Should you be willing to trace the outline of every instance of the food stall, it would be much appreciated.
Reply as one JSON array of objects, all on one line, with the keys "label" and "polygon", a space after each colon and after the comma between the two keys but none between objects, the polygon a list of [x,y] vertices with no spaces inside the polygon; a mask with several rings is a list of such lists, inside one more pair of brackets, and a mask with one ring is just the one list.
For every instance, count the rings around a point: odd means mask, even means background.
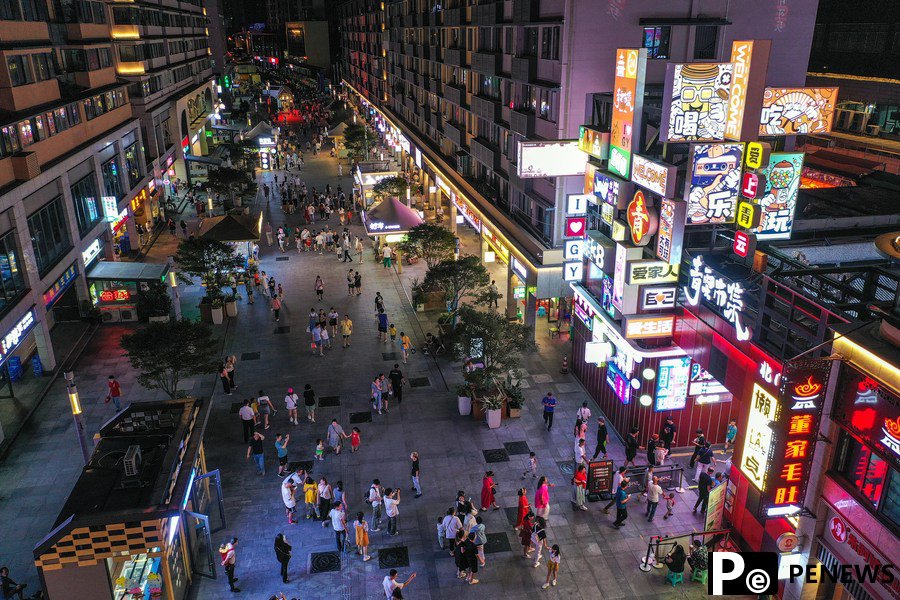
[{"label": "food stall", "polygon": [[100,261],[88,268],[86,276],[91,303],[100,310],[102,322],[138,321],[137,304],[140,294],[147,290],[151,282],[164,282],[169,269],[168,264],[158,264]]},{"label": "food stall", "polygon": [[391,168],[391,161],[367,161],[357,163],[354,175],[354,183],[356,192],[364,207],[368,208],[375,200],[373,189],[375,185],[384,178],[398,176],[399,172]]},{"label": "food stall", "polygon": [[241,141],[252,141],[257,148],[259,169],[268,170],[274,168],[274,155],[277,147],[279,130],[264,122],[260,122],[246,133],[240,135]]},{"label": "food stall", "polygon": [[424,222],[418,213],[395,197],[391,197],[384,200],[371,209],[363,212],[362,219],[367,235],[375,240],[376,248],[380,248],[383,243],[392,244],[403,241],[410,230]]},{"label": "food stall", "polygon": [[[216,558],[210,534],[225,527],[223,498],[218,470],[208,472],[202,442],[210,406],[209,400],[190,398],[130,405],[101,428],[96,448],[75,484],[49,534],[34,547],[33,556],[47,600],[182,600],[187,596],[191,581],[199,575],[215,577]],[[81,410],[76,395],[72,410]]]}]

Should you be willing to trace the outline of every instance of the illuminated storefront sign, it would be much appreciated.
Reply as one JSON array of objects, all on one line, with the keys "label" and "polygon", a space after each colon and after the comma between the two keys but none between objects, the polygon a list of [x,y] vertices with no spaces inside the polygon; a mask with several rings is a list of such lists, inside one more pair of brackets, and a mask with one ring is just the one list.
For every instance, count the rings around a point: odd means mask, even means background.
[{"label": "illuminated storefront sign", "polygon": [[609,159],[608,165],[610,170],[622,177],[629,178],[632,148],[632,139],[635,131],[639,133],[641,129],[644,89],[644,80],[647,57],[647,49],[617,49],[611,127]]},{"label": "illuminated storefront sign", "polygon": [[54,282],[53,286],[43,294],[43,300],[46,308],[49,309],[76,278],[78,274],[77,266],[73,264]]},{"label": "illuminated storefront sign", "polygon": [[591,156],[600,160],[607,160],[609,153],[609,144],[610,134],[607,132],[603,132],[587,126],[581,126],[579,131],[578,148],[583,152]]},{"label": "illuminated storefront sign", "polygon": [[764,176],[757,173],[748,171],[743,174],[740,193],[742,197],[752,200],[757,199],[765,187],[765,183]]},{"label": "illuminated storefront sign", "polygon": [[591,303],[582,295],[576,293],[573,297],[573,305],[575,314],[589,330],[593,328],[593,319],[596,313]]},{"label": "illuminated storefront sign", "polygon": [[110,223],[114,221],[118,218],[119,211],[118,210],[118,199],[114,196],[103,196],[101,199],[105,220]]},{"label": "illuminated storefront sign", "polygon": [[827,133],[831,131],[838,92],[838,88],[765,88],[759,127],[759,136],[772,136]]},{"label": "illuminated storefront sign", "polygon": [[123,302],[130,300],[131,296],[130,292],[126,289],[110,289],[104,290],[99,294],[100,301],[108,303]]},{"label": "illuminated storefront sign", "polygon": [[504,263],[509,263],[509,250],[499,239],[492,230],[489,229],[486,225],[482,225],[482,236],[491,248],[492,247],[502,259]]},{"label": "illuminated storefront sign", "polygon": [[634,154],[633,160],[631,180],[635,183],[663,197],[674,197],[677,167],[649,159],[640,155]]},{"label": "illuminated storefront sign", "polygon": [[743,231],[736,231],[734,235],[733,248],[733,252],[738,256],[744,258],[754,252],[756,244],[755,235],[747,233]]},{"label": "illuminated storefront sign", "polygon": [[675,282],[678,280],[679,272],[679,265],[671,265],[662,261],[652,260],[636,260],[628,263],[627,285],[646,285]]},{"label": "illuminated storefront sign", "polygon": [[453,204],[455,205],[465,220],[477,231],[481,231],[481,221],[473,211],[461,200],[453,193],[452,200]]},{"label": "illuminated storefront sign", "polygon": [[886,458],[900,459],[900,396],[887,386],[845,362],[842,367],[832,418]]},{"label": "illuminated storefront sign", "polygon": [[588,204],[594,196],[591,194],[573,194],[567,196],[566,211],[567,216],[575,216],[586,215]]},{"label": "illuminated storefront sign", "polygon": [[99,239],[95,239],[82,253],[83,262],[86,267],[88,265],[100,254],[102,247]]},{"label": "illuminated storefront sign", "polygon": [[738,227],[745,229],[751,229],[759,226],[762,214],[758,205],[748,202],[742,201],[738,203],[735,222]]},{"label": "illuminated storefront sign", "polygon": [[578,140],[540,142],[534,141],[519,141],[519,156],[517,174],[520,178],[537,178],[579,175],[584,175],[587,157],[578,149]]},{"label": "illuminated storefront sign", "polygon": [[659,361],[657,371],[657,381],[655,411],[680,410],[686,406],[688,390],[688,385],[691,361],[689,357],[664,358]]},{"label": "illuminated storefront sign", "polygon": [[584,241],[583,255],[603,272],[610,275],[614,271],[615,249],[615,243],[604,235],[596,231],[589,231]]},{"label": "illuminated storefront sign", "polygon": [[633,184],[608,173],[597,171],[594,176],[593,189],[594,195],[607,205],[620,209],[624,209],[633,196]]},{"label": "illuminated storefront sign", "polygon": [[786,365],[781,388],[781,411],[775,428],[774,453],[768,480],[760,500],[759,516],[771,518],[794,515],[800,511],[804,502],[819,430],[819,422],[823,409],[826,387],[832,362],[824,359],[794,360]]},{"label": "illuminated storefront sign", "polygon": [[683,289],[688,304],[692,306],[698,306],[702,300],[718,312],[735,327],[737,339],[741,341],[749,340],[751,336],[750,328],[743,325],[742,318],[742,312],[744,308],[744,286],[737,282],[733,282],[719,275],[705,264],[702,256],[697,256],[693,259],[689,275],[689,283]]},{"label": "illuminated storefront sign", "polygon": [[771,46],[771,40],[741,40],[732,42],[731,61],[733,68],[727,106],[727,117],[725,127],[725,138],[738,141],[755,138],[757,131],[756,116],[761,111],[763,95]]},{"label": "illuminated storefront sign", "polygon": [[746,145],[745,162],[745,166],[749,169],[757,170],[767,167],[769,163],[771,152],[771,145],[764,142],[751,142]]},{"label": "illuminated storefront sign", "polygon": [[[873,531],[862,531],[829,504],[825,504],[827,511],[824,522],[825,526],[822,535],[818,538],[838,561],[837,567],[840,574],[841,566],[865,570],[874,575],[871,580],[866,577],[860,578],[859,587],[866,591],[869,598],[888,599],[896,599],[900,594],[900,582],[894,569],[887,569],[897,563],[896,555],[892,556],[891,547],[872,543]],[[847,513],[852,515],[856,513],[850,506],[846,506]],[[854,597],[863,597],[860,593]]]},{"label": "illuminated storefront sign", "polygon": [[513,286],[513,295],[514,299],[520,300],[525,298],[526,294],[526,287],[523,285]]},{"label": "illuminated storefront sign", "polygon": [[569,261],[580,261],[584,256],[585,240],[576,239],[572,240],[566,240],[564,243],[564,250],[563,252],[564,260]]},{"label": "illuminated storefront sign", "polygon": [[565,236],[569,238],[574,237],[583,237],[586,229],[586,217],[567,217],[565,223]]},{"label": "illuminated storefront sign", "polygon": [[514,272],[520,279],[524,283],[527,279],[527,270],[526,266],[513,257],[511,261],[511,267]]},{"label": "illuminated storefront sign", "polygon": [[760,201],[760,205],[762,213],[761,224],[756,231],[758,239],[762,240],[790,238],[802,171],[804,153],[772,153],[769,168],[765,170],[766,182],[766,189]]},{"label": "illuminated storefront sign", "polygon": [[716,141],[724,140],[729,93],[732,81],[733,65],[729,63],[699,63],[695,64],[668,64],[663,101],[663,110],[660,135],[661,139],[668,142]]},{"label": "illuminated storefront sign", "polygon": [[116,219],[110,223],[110,229],[114,234],[119,232],[125,225],[128,219],[127,209],[123,209],[118,215]]},{"label": "illuminated storefront sign", "polygon": [[741,182],[741,168],[743,157],[743,144],[735,143],[722,143],[720,144],[696,144],[691,146],[691,164],[685,192],[689,202],[687,220],[688,225],[731,223],[735,217],[735,208],[738,198]]},{"label": "illuminated storefront sign", "polygon": [[663,198],[660,205],[659,216],[659,228],[657,237],[656,256],[669,264],[680,263],[681,258],[687,211],[687,202]]},{"label": "illuminated storefront sign", "polygon": [[642,287],[640,291],[640,311],[649,311],[674,308],[677,296],[677,288],[674,286],[651,286],[647,287]]},{"label": "illuminated storefront sign", "polygon": [[586,194],[594,192],[594,181],[595,175],[597,171],[597,167],[589,161],[586,165],[584,178],[583,191]]},{"label": "illuminated storefront sign", "polygon": [[732,396],[725,387],[721,384],[707,371],[699,363],[692,363],[691,368],[688,393],[693,399],[696,404],[704,404],[730,402],[732,400]]},{"label": "illuminated storefront sign", "polygon": [[658,225],[658,218],[655,211],[649,208],[644,194],[641,190],[637,190],[627,209],[627,217],[633,243],[638,246],[645,245],[649,242],[652,235],[656,232]]},{"label": "illuminated storefront sign", "polygon": [[754,486],[761,491],[765,491],[766,477],[768,473],[773,451],[772,443],[774,433],[770,425],[776,418],[779,406],[777,398],[762,388],[759,384],[755,382],[751,399],[747,430],[744,440],[740,468],[743,473]]},{"label": "illuminated storefront sign", "polygon": [[583,262],[568,262],[563,264],[564,281],[569,282],[574,282],[581,281],[583,277]]},{"label": "illuminated storefront sign", "polygon": [[615,207],[605,203],[600,205],[601,215],[601,220],[606,224],[611,226],[614,220],[615,212]]},{"label": "illuminated storefront sign", "polygon": [[10,353],[14,351],[26,336],[36,324],[36,317],[34,308],[32,306],[28,311],[6,334],[0,343],[0,365],[9,358]]},{"label": "illuminated storefront sign", "polygon": [[629,380],[614,363],[607,364],[606,379],[607,383],[614,392],[619,400],[624,404],[630,404],[631,401],[632,391]]},{"label": "illuminated storefront sign", "polygon": [[630,339],[645,339],[652,338],[669,337],[673,334],[674,328],[674,315],[639,315],[624,317],[623,329],[625,338]]}]

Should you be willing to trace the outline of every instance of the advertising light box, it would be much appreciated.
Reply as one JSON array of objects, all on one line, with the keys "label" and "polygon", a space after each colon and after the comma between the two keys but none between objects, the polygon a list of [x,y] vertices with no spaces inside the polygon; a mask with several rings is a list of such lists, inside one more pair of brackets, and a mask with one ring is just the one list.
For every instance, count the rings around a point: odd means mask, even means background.
[{"label": "advertising light box", "polygon": [[603,132],[587,126],[581,126],[579,132],[578,146],[581,151],[591,156],[600,160],[607,160],[609,155],[609,146],[610,134],[607,132]]},{"label": "advertising light box", "polygon": [[658,363],[657,376],[656,400],[655,411],[679,410],[684,408],[687,402],[688,386],[691,359],[687,356],[662,359]]},{"label": "advertising light box", "polygon": [[580,175],[584,175],[587,158],[578,147],[578,139],[569,141],[549,141],[545,142],[531,141],[519,141],[519,158],[517,174],[520,178],[538,178]]},{"label": "advertising light box", "polygon": [[594,176],[593,187],[593,193],[603,202],[618,209],[624,209],[632,198],[634,194],[634,187],[632,183],[605,172],[597,171]]},{"label": "advertising light box", "polygon": [[831,132],[839,88],[766,88],[764,93],[759,132],[760,136],[775,136],[805,134],[817,134]]},{"label": "advertising light box", "polygon": [[688,199],[687,225],[732,223],[735,219],[735,210],[741,186],[741,168],[743,156],[743,143],[719,143],[717,144],[696,144],[691,146],[689,176],[687,177],[685,195]]},{"label": "advertising light box", "polygon": [[640,132],[641,128],[647,49],[617,49],[609,157],[609,169],[621,177],[628,178],[630,174],[631,155],[633,151],[632,139],[634,132]]},{"label": "advertising light box", "polygon": [[663,197],[674,197],[677,167],[664,163],[652,160],[636,154],[633,157],[632,175],[631,179],[635,183]]},{"label": "advertising light box", "polygon": [[774,432],[769,424],[777,419],[779,403],[777,398],[755,383],[751,398],[749,416],[742,454],[740,469],[752,484],[760,491],[765,491],[766,478],[774,451],[772,445]]},{"label": "advertising light box", "polygon": [[727,117],[728,102],[732,81],[733,67],[732,63],[698,63],[694,64],[669,64],[667,68],[660,135],[661,139],[668,142],[723,141]]},{"label": "advertising light box", "polygon": [[687,204],[683,201],[664,198],[661,202],[659,213],[659,224],[657,238],[656,254],[658,258],[670,264],[681,262]]},{"label": "advertising light box", "polygon": [[759,240],[780,239],[788,239],[791,235],[804,158],[804,153],[772,153],[769,167],[765,170],[766,184],[765,190],[760,201],[761,213],[761,225],[755,231]]},{"label": "advertising light box", "polygon": [[738,141],[755,139],[757,132],[756,115],[760,114],[771,47],[771,40],[737,40],[732,43],[731,60],[733,67],[732,79],[729,94],[725,138]]}]

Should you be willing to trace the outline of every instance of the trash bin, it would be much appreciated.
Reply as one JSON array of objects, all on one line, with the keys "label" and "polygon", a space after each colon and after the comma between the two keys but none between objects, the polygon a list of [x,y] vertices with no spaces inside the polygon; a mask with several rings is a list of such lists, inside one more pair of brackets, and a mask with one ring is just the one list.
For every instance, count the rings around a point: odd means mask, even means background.
[{"label": "trash bin", "polygon": [[41,377],[44,372],[42,364],[40,359],[38,355],[35,355],[32,359],[33,374],[37,377]]}]

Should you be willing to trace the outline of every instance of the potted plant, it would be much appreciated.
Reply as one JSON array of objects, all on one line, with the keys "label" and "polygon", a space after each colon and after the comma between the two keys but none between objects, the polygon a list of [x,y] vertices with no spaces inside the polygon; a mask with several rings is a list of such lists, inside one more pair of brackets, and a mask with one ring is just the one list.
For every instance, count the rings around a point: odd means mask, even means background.
[{"label": "potted plant", "polygon": [[198,306],[200,315],[200,322],[209,324],[213,322],[212,317],[212,304],[211,300],[208,296],[204,296],[201,300]]},{"label": "potted plant", "polygon": [[486,420],[489,428],[495,429],[500,427],[502,416],[502,411],[504,403],[504,398],[500,393],[486,395],[482,403],[486,414]]},{"label": "potted plant", "polygon": [[222,297],[215,297],[211,299],[211,315],[212,323],[218,325],[222,324],[224,320],[224,302]]},{"label": "potted plant", "polygon": [[471,387],[467,384],[461,384],[456,387],[458,401],[459,415],[464,416],[471,414],[472,408]]},{"label": "potted plant", "polygon": [[524,396],[520,387],[514,387],[512,388],[504,388],[507,398],[508,416],[511,418],[519,418],[521,415],[521,409],[524,403]]},{"label": "potted plant", "polygon": [[229,318],[233,318],[237,316],[237,310],[236,297],[230,293],[224,300],[224,305],[225,313]]}]

